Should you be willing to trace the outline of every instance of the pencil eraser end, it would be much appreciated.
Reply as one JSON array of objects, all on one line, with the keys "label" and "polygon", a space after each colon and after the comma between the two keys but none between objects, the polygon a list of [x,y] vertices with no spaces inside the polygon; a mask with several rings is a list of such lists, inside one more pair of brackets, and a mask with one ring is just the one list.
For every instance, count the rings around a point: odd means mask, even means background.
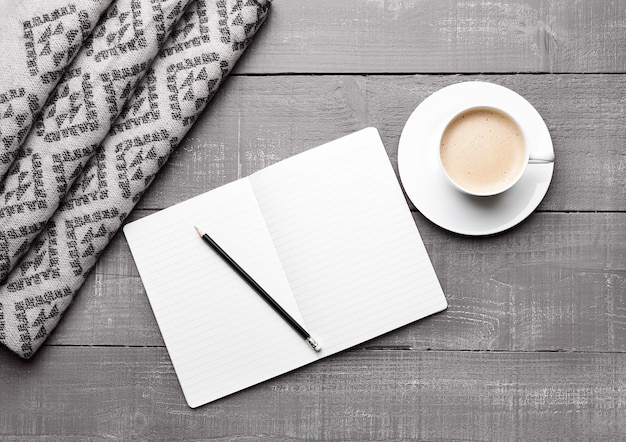
[{"label": "pencil eraser end", "polygon": [[311,337],[308,337],[306,340],[307,343],[317,352],[321,351],[321,345],[315,340]]}]

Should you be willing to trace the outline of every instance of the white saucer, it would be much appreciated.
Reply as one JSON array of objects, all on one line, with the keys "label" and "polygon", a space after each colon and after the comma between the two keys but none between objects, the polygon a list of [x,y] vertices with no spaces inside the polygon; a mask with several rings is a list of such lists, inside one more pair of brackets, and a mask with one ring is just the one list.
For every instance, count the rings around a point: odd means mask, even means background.
[{"label": "white saucer", "polygon": [[520,95],[504,87],[490,83],[472,81],[451,85],[434,93],[419,104],[406,123],[399,142],[398,163],[401,180],[407,195],[419,211],[432,222],[450,231],[466,235],[487,235],[501,232],[518,224],[532,213],[545,196],[553,175],[554,163],[529,164],[522,178],[508,191],[492,197],[476,197],[467,195],[457,190],[446,178],[439,163],[439,142],[436,138],[449,118],[466,107],[477,106],[492,106],[504,110],[516,119],[524,131],[531,152],[553,152],[552,142],[547,126],[535,108]]}]

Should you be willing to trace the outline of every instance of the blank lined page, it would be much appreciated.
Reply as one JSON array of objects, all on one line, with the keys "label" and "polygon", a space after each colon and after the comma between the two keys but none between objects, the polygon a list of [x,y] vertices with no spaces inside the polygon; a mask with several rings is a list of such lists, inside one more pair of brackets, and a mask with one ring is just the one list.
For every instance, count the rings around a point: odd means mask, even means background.
[{"label": "blank lined page", "polygon": [[248,181],[240,180],[127,225],[124,230],[170,356],[188,404],[195,407],[288,371],[317,359],[315,352],[200,238],[194,228],[194,224],[206,232],[297,320],[306,327],[292,294]]},{"label": "blank lined page", "polygon": [[250,177],[257,201],[302,314],[311,334],[323,344],[323,356],[342,350],[446,308],[447,303],[380,139],[376,130],[371,127],[281,162]]}]

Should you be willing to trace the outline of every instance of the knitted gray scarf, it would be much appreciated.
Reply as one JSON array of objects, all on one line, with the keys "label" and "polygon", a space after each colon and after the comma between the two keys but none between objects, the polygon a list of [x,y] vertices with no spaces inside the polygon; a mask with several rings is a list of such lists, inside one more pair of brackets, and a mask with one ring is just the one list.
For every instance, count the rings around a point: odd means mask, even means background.
[{"label": "knitted gray scarf", "polygon": [[0,73],[0,106],[0,284],[0,342],[22,357],[30,357],[52,331],[108,243],[243,52],[268,12],[269,0],[61,0],[37,0],[17,9],[16,16],[0,19],[0,30],[11,38],[0,43],[0,49],[14,59],[3,65],[13,67]]}]

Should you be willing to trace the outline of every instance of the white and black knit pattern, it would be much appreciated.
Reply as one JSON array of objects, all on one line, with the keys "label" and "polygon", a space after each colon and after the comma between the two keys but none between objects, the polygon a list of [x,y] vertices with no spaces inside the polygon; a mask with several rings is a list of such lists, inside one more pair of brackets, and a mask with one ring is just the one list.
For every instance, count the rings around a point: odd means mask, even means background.
[{"label": "white and black knit pattern", "polygon": [[137,84],[149,67],[190,0],[116,0],[108,9],[72,62],[66,69],[35,122],[33,130],[28,135],[0,187],[0,283],[4,282],[8,274],[28,249],[37,235],[57,208],[60,202],[106,135]]},{"label": "white and black knit pattern", "polygon": [[195,0],[187,10],[111,129],[31,248],[0,289],[0,341],[22,357],[30,357],[43,342],[58,321],[110,240],[150,184],[173,150],[188,131],[234,65],[265,18],[269,8],[269,0]]},{"label": "white and black knit pattern", "polygon": [[8,0],[3,5],[4,9],[0,17],[0,58],[2,62],[0,66],[0,180],[6,173],[13,162],[34,121],[54,88],[73,59],[112,0],[32,0],[26,1]]}]

